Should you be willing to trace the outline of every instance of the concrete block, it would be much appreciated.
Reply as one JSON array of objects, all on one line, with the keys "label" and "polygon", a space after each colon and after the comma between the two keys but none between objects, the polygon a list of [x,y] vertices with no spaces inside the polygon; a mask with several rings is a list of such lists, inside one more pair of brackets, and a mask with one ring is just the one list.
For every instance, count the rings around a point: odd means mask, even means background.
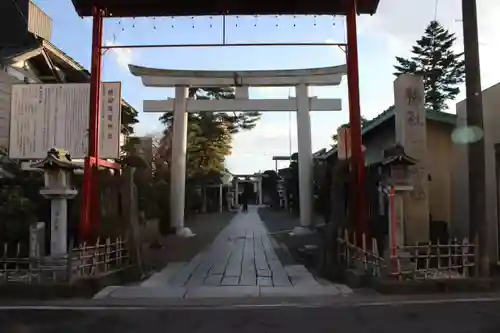
[{"label": "concrete block", "polygon": [[226,276],[222,279],[221,284],[223,286],[234,286],[238,285],[239,281],[239,277],[237,276]]},{"label": "concrete block", "polygon": [[240,280],[239,285],[244,286],[256,286],[257,284],[257,278],[256,274],[243,274]]},{"label": "concrete block", "polygon": [[198,266],[192,275],[189,279],[186,285],[187,287],[198,286],[202,285],[207,277],[211,266],[211,262],[203,262],[198,265]]},{"label": "concrete block", "polygon": [[118,289],[122,287],[120,286],[109,286],[103,289],[93,296],[93,299],[100,299],[109,298],[112,293]]},{"label": "concrete block", "polygon": [[293,286],[300,286],[317,287],[321,286],[314,277],[304,266],[300,265],[292,265],[290,266],[286,266],[285,269],[290,279]]},{"label": "concrete block", "polygon": [[273,286],[273,281],[271,277],[263,277],[261,276],[257,278],[257,285],[262,286]]},{"label": "concrete block", "polygon": [[334,286],[328,287],[267,287],[260,287],[260,297],[298,297],[321,296],[331,296],[340,295],[340,291]]},{"label": "concrete block", "polygon": [[203,287],[192,288],[188,290],[185,296],[186,299],[203,298],[228,298],[251,297],[259,297],[259,287],[255,286],[221,286],[217,287],[207,286],[201,286]]},{"label": "concrete block", "polygon": [[177,262],[168,264],[166,268],[154,274],[149,278],[141,283],[140,285],[146,287],[163,286],[167,285],[169,281],[179,270],[184,268],[188,264],[185,262]]},{"label": "concrete block", "polygon": [[209,274],[204,283],[205,285],[214,286],[219,286],[221,283],[223,276],[222,274]]},{"label": "concrete block", "polygon": [[141,298],[152,299],[173,298],[182,299],[186,292],[186,288],[182,287],[150,287],[135,286],[131,287],[121,287],[112,292],[109,298],[120,299],[132,299]]},{"label": "concrete block", "polygon": [[334,284],[335,287],[339,290],[342,295],[349,295],[353,293],[353,288],[352,290],[349,286],[342,284]]},{"label": "concrete block", "polygon": [[204,256],[200,253],[194,257],[188,264],[178,270],[169,280],[169,285],[180,287],[185,285],[200,263],[203,262]]}]

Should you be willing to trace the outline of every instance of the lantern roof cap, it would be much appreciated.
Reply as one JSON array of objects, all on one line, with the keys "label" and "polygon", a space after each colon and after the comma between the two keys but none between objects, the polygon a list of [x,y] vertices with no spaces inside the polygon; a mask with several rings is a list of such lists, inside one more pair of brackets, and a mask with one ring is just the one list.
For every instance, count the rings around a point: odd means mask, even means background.
[{"label": "lantern roof cap", "polygon": [[397,144],[395,146],[388,148],[384,150],[384,158],[381,162],[382,166],[391,165],[414,165],[419,161],[405,154],[403,145]]},{"label": "lantern roof cap", "polygon": [[31,164],[31,167],[38,168],[45,168],[43,169],[52,168],[58,168],[70,170],[79,169],[83,168],[81,166],[73,162],[71,156],[69,152],[65,150],[56,148],[52,148],[47,152],[47,156],[42,160]]}]

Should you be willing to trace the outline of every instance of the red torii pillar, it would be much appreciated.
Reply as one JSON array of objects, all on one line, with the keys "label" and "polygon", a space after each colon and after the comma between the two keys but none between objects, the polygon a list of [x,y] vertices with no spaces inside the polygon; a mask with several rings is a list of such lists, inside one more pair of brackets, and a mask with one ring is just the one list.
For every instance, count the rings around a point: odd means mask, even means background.
[{"label": "red torii pillar", "polygon": [[87,241],[91,239],[93,235],[93,228],[98,221],[99,217],[99,191],[98,174],[99,144],[100,98],[102,59],[102,50],[101,50],[103,34],[103,14],[101,9],[94,5],[93,12],[92,47],[91,52],[92,56],[91,63],[90,102],[88,133],[88,150],[84,168],[84,176],[82,192],[82,205],[81,210],[80,233],[79,237],[81,241]]},{"label": "red torii pillar", "polygon": [[92,56],[91,63],[90,94],[90,103],[88,133],[88,150],[84,167],[84,176],[82,192],[81,220],[79,227],[79,241],[90,241],[95,235],[96,228],[99,224],[100,220],[100,192],[98,172],[99,167],[104,167],[110,169],[120,170],[120,164],[104,160],[99,158],[100,140],[100,133],[99,129],[100,121],[100,105],[102,74],[102,54],[104,19],[104,13],[102,9],[97,6],[93,6],[93,13],[92,45],[91,52]]},{"label": "red torii pillar", "polygon": [[351,206],[351,219],[356,222],[356,230],[358,235],[369,232],[367,221],[367,210],[365,196],[365,166],[362,148],[361,123],[359,82],[358,52],[357,41],[357,11],[356,4],[357,0],[348,0],[349,6],[346,15],[347,43],[347,67],[348,89],[349,111],[350,136],[351,144],[351,171],[353,175],[351,186],[351,200],[354,200]]},{"label": "red torii pillar", "polygon": [[99,166],[117,170],[120,170],[120,164],[104,160],[99,158],[100,138],[99,124],[100,122],[100,105],[102,73],[102,45],[104,21],[103,12],[99,7],[94,6],[93,11],[92,50],[91,68],[90,91],[90,103],[88,133],[88,152],[85,160],[82,196],[81,219],[80,225],[79,236],[81,241],[88,241],[92,239],[94,235],[100,219],[100,192],[98,172]]}]

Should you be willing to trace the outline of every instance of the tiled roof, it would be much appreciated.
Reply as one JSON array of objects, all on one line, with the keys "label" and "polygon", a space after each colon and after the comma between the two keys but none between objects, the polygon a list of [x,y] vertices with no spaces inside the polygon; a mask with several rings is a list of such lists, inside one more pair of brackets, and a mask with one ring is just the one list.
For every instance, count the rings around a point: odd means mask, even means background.
[{"label": "tiled roof", "polygon": [[[376,117],[370,120],[363,126],[362,131],[362,137],[369,133],[371,133],[377,128],[394,117],[394,106],[392,106],[380,114]],[[456,123],[456,115],[444,112],[439,112],[428,110],[426,112],[426,119],[452,125],[454,126]],[[331,156],[337,152],[337,144],[330,149],[322,155],[318,157],[323,159],[327,158]]]},{"label": "tiled roof", "polygon": [[[60,49],[50,42],[40,37],[31,34],[31,36],[28,40],[24,45],[16,46],[5,47],[0,49],[0,59],[11,59],[15,57],[34,50],[41,48],[45,48],[54,53],[70,66],[81,72],[90,80],[90,72],[86,68],[73,58]],[[122,104],[123,106],[132,110],[132,112],[137,112],[136,109],[124,100],[122,98]]]},{"label": "tiled roof", "polygon": [[[362,136],[370,132],[374,129],[394,116],[394,106],[392,106],[371,120],[363,126],[362,131]],[[455,126],[456,120],[456,115],[448,113],[443,112],[439,112],[428,110],[426,112],[426,119],[450,124]]]},{"label": "tiled roof", "polygon": [[0,48],[0,60],[7,59],[11,59],[24,54],[28,52],[33,51],[39,48],[40,48],[40,46],[39,42],[35,39],[29,39],[26,43],[22,45],[8,46]]}]

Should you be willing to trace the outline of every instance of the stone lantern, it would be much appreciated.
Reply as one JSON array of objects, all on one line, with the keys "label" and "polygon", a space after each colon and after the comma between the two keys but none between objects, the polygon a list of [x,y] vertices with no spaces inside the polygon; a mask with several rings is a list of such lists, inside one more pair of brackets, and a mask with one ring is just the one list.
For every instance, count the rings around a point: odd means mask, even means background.
[{"label": "stone lantern", "polygon": [[416,164],[418,161],[405,154],[404,149],[400,144],[395,146],[384,150],[384,159],[380,162],[379,171],[382,177],[382,182],[386,185],[395,187],[397,191],[412,190],[409,174],[409,167]]},{"label": "stone lantern", "polygon": [[412,192],[413,188],[410,180],[409,173],[409,168],[417,163],[416,160],[405,154],[404,149],[400,144],[384,150],[384,158],[379,164],[379,175],[381,176],[380,189],[381,196],[388,196],[388,202],[389,244],[391,252],[394,256],[398,247],[404,246],[405,240],[404,213],[404,193]]},{"label": "stone lantern", "polygon": [[72,199],[77,195],[78,191],[71,186],[71,176],[75,169],[82,168],[72,162],[70,154],[64,150],[53,148],[47,152],[47,157],[40,161],[30,165],[35,168],[39,168],[44,170],[44,188],[40,189],[40,194],[51,201],[51,244],[50,248],[52,256],[66,254],[68,250],[67,237],[67,200]]}]

